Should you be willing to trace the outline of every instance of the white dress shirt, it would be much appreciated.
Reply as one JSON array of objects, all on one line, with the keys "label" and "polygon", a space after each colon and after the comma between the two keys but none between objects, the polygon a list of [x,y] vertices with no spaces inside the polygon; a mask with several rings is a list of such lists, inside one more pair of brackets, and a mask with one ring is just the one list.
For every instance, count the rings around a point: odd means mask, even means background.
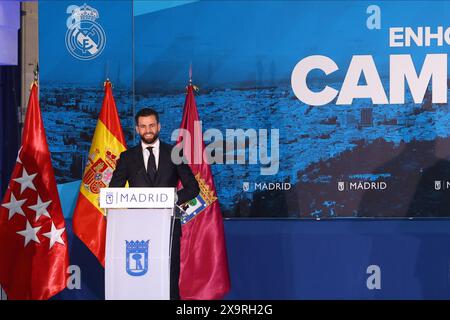
[{"label": "white dress shirt", "polygon": [[148,160],[150,155],[150,151],[146,148],[150,147],[153,147],[152,151],[155,157],[156,168],[158,171],[159,160],[160,146],[160,142],[158,138],[153,144],[147,144],[142,141],[141,142],[144,163],[146,171],[147,171]]}]

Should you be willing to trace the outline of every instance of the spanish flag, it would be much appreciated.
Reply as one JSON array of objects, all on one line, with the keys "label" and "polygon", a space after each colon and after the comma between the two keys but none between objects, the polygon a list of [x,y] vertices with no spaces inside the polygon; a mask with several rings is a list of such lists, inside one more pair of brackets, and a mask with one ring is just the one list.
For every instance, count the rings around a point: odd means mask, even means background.
[{"label": "spanish flag", "polygon": [[101,188],[108,187],[120,153],[126,150],[126,144],[112,92],[111,83],[106,81],[104,87],[105,94],[90,150],[83,177],[78,198],[73,217],[73,226],[74,232],[84,243],[97,258],[104,267],[105,261],[106,218],[104,210],[99,207],[99,196]]}]

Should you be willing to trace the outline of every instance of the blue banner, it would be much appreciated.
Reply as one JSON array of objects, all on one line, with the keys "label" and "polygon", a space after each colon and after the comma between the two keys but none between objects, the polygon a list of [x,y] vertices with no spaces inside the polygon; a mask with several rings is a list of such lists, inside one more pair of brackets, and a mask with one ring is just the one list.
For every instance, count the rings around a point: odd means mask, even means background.
[{"label": "blue banner", "polygon": [[42,1],[40,5],[41,97],[46,127],[58,182],[62,183],[80,180],[101,102],[103,81],[108,78],[114,83],[114,91],[127,141],[130,146],[138,142],[134,130],[133,115],[143,107],[152,106],[161,113],[162,140],[174,143],[181,119],[186,87],[190,79],[200,88],[196,97],[207,149],[203,158],[211,163],[222,211],[226,217],[274,217],[307,218],[360,217],[449,217],[450,157],[447,53],[450,42],[450,28],[446,27],[449,5],[446,1],[349,1],[127,1],[75,3],[66,1]]}]

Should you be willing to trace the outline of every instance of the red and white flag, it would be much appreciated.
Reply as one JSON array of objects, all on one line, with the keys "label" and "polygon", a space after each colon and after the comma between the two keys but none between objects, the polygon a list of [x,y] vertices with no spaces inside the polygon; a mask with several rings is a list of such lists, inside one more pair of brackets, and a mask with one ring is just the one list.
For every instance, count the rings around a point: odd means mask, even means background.
[{"label": "red and white flag", "polygon": [[39,104],[37,83],[33,83],[30,94],[23,133],[22,142],[8,188],[0,206],[0,284],[6,292],[8,299],[48,299],[66,288],[67,270],[69,263],[68,246],[64,220],[51,161]]}]

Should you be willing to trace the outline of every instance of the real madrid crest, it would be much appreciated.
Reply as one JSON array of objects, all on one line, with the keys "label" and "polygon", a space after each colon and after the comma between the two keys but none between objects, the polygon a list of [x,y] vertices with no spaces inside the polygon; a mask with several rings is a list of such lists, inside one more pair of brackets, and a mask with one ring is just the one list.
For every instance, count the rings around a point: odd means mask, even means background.
[{"label": "real madrid crest", "polygon": [[95,58],[100,55],[105,47],[106,41],[106,35],[101,25],[95,21],[99,18],[99,14],[97,10],[85,4],[80,7],[72,5],[67,8],[67,12],[70,16],[67,21],[67,29],[65,41],[67,49],[72,56],[80,60],[90,60]]}]

